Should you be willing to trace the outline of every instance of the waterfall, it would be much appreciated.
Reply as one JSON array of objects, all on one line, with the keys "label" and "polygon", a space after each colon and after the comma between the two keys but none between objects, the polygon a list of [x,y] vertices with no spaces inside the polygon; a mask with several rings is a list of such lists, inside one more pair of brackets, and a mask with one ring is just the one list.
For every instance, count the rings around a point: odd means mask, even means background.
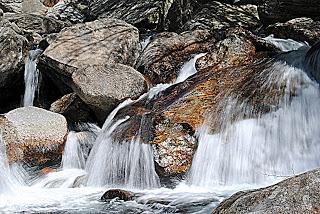
[{"label": "waterfall", "polygon": [[34,99],[35,97],[35,93],[38,87],[39,70],[37,68],[37,62],[38,58],[43,51],[40,49],[35,49],[37,50],[32,50],[30,51],[25,63],[24,79],[25,85],[25,91],[24,95],[23,106],[33,106]]},{"label": "waterfall", "polygon": [[175,83],[179,83],[183,82],[189,77],[197,73],[196,67],[196,63],[197,59],[198,59],[206,55],[206,53],[199,53],[201,54],[197,54],[192,57],[191,60],[187,61],[182,67],[178,76]]},{"label": "waterfall", "polygon": [[302,42],[298,42],[291,39],[285,39],[275,38],[273,34],[269,35],[270,36],[263,38],[267,41],[268,41],[273,44],[282,51],[289,51],[296,50],[302,47],[306,47],[309,45],[306,43]]},{"label": "waterfall", "polygon": [[2,137],[0,132],[0,173],[0,194],[5,193],[12,190],[12,183],[10,179],[10,171],[6,154],[6,147],[4,143]]},{"label": "waterfall", "polygon": [[71,131],[68,135],[64,151],[62,158],[62,168],[65,169],[83,169],[85,164],[85,161],[83,152],[80,146],[80,145],[79,141],[75,132]]},{"label": "waterfall", "polygon": [[[224,185],[251,184],[261,184],[300,173],[320,166],[320,115],[318,110],[320,105],[320,98],[319,85],[310,79],[305,72],[297,68],[292,67],[284,63],[279,62],[270,67],[270,72],[272,69],[277,76],[279,84],[285,85],[285,93],[284,97],[280,102],[280,108],[273,112],[251,119],[245,119],[235,122],[231,122],[228,118],[238,109],[245,105],[240,105],[234,106],[236,101],[229,102],[225,107],[225,114],[219,119],[223,121],[224,130],[216,134],[210,134],[208,128],[204,128],[199,131],[199,146],[194,158],[190,175],[190,182],[195,185],[207,187],[209,186]],[[274,81],[273,77],[268,81]],[[266,85],[270,84],[266,81]]]}]

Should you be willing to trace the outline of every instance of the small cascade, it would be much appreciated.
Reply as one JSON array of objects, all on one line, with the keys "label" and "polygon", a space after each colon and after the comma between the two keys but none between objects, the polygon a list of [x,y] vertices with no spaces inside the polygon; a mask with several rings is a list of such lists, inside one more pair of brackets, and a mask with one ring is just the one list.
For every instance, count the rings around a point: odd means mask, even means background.
[{"label": "small cascade", "polygon": [[197,54],[192,57],[191,60],[190,60],[183,65],[177,78],[175,83],[179,83],[183,82],[189,77],[197,73],[196,67],[196,63],[197,59],[198,59],[206,55],[206,53],[199,53],[201,54]]},{"label": "small cascade", "polygon": [[35,97],[35,93],[38,87],[39,80],[39,71],[37,68],[37,64],[38,58],[43,51],[44,50],[38,49],[34,50],[29,51],[29,55],[26,60],[25,65],[24,79],[25,83],[25,91],[24,95],[23,106],[33,106],[34,99]]},{"label": "small cascade", "polygon": [[148,45],[151,41],[152,35],[148,36],[140,42],[142,50],[144,50]]},{"label": "small cascade", "polygon": [[62,158],[62,168],[65,169],[83,169],[85,164],[85,160],[83,152],[80,145],[79,141],[75,132],[71,131],[68,135],[64,151]]},{"label": "small cascade", "polygon": [[4,143],[2,137],[0,132],[0,173],[0,194],[5,193],[12,190],[12,182],[10,178],[11,177],[10,172],[10,171],[6,154],[6,147]]},{"label": "small cascade", "polygon": [[[318,111],[320,104],[320,96],[319,85],[308,77],[302,70],[284,64],[276,63],[269,69],[275,71],[279,84],[285,87],[285,93],[284,97],[280,102],[280,108],[274,112],[268,113],[257,118],[237,120],[237,122],[230,121],[234,112],[247,111],[241,106],[247,106],[236,104],[236,100],[231,100],[225,107],[225,112],[220,119],[223,123],[224,130],[219,133],[215,134],[211,134],[206,127],[199,131],[199,144],[198,149],[194,158],[190,175],[190,181],[192,184],[204,187],[210,187],[220,185],[261,184],[273,182],[320,166],[320,161],[319,157],[320,151],[320,115]],[[275,82],[272,77],[269,81]],[[265,85],[269,85],[268,80]]]},{"label": "small cascade", "polygon": [[267,37],[263,38],[267,41],[268,41],[273,44],[282,51],[286,52],[288,51],[297,50],[302,47],[308,47],[308,44],[303,42],[298,42],[291,39],[285,39],[275,38],[273,34],[272,34]]}]

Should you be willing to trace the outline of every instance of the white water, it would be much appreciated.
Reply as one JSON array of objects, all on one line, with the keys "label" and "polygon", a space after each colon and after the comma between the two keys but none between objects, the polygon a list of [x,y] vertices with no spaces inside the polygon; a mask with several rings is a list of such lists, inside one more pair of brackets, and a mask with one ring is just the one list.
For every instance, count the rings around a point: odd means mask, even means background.
[{"label": "white water", "polygon": [[[218,134],[208,134],[208,130],[204,127],[199,134],[199,146],[193,161],[190,177],[191,184],[206,187],[221,185],[254,184],[259,184],[270,183],[320,166],[320,115],[318,110],[320,105],[320,100],[319,85],[315,82],[311,81],[307,75],[301,70],[282,64],[274,64],[274,72],[282,74],[278,78],[279,83],[285,84],[286,88],[286,94],[281,104],[281,108],[274,112],[266,114],[255,119],[246,119],[233,123],[228,119],[233,112],[227,112],[228,106],[225,107],[226,111],[225,115],[220,119],[224,121],[225,130]],[[293,93],[297,95],[293,97],[289,97]],[[231,109],[235,108],[233,105]]]},{"label": "white water", "polygon": [[25,62],[25,69],[24,74],[25,90],[23,104],[23,106],[33,106],[34,99],[35,97],[35,93],[38,87],[39,77],[39,71],[37,68],[37,63],[38,57],[43,51],[40,49],[35,49],[37,50],[33,50],[29,51],[29,54]]},{"label": "white water", "polygon": [[273,44],[282,51],[286,52],[288,51],[297,50],[302,47],[306,47],[309,45],[305,42],[301,42],[295,41],[291,39],[285,39],[275,38],[272,34],[267,37],[263,38],[267,41],[268,41]]},{"label": "white water", "polygon": [[6,193],[12,189],[12,182],[10,179],[11,177],[7,159],[6,152],[6,148],[2,138],[1,133],[0,134],[0,194]]},{"label": "white water", "polygon": [[62,158],[62,168],[65,169],[83,169],[85,165],[85,160],[83,152],[81,148],[80,143],[77,137],[76,133],[71,131],[68,135],[64,151]]},{"label": "white water", "polygon": [[199,53],[201,54],[197,54],[192,57],[191,60],[190,60],[183,65],[177,78],[175,83],[179,83],[183,82],[189,77],[197,73],[196,67],[196,63],[197,59],[198,59],[206,55],[206,53]]}]

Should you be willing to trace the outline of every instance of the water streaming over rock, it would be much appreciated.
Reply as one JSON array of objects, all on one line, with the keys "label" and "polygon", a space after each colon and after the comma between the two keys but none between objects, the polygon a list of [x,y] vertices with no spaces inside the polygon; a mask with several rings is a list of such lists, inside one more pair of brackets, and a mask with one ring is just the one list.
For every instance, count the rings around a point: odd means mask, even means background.
[{"label": "water streaming over rock", "polygon": [[76,133],[71,131],[72,132],[69,132],[65,146],[64,152],[62,158],[62,168],[65,169],[80,169],[84,168],[85,162],[84,155],[82,150],[78,139]]},{"label": "water streaming over rock", "polygon": [[34,99],[35,97],[35,93],[38,87],[39,79],[39,71],[37,68],[37,62],[38,58],[43,51],[44,50],[38,49],[34,50],[29,51],[29,54],[25,62],[24,80],[25,84],[25,90],[23,102],[23,106],[33,106]]},{"label": "water streaming over rock", "polygon": [[285,39],[275,38],[273,34],[269,35],[270,36],[263,38],[267,41],[268,41],[273,44],[282,51],[289,51],[296,50],[302,47],[306,47],[309,45],[307,44],[308,43],[295,41],[291,39]]},{"label": "water streaming over rock", "polygon": [[0,132],[0,194],[5,193],[9,191],[11,191],[12,185],[12,181],[10,180],[11,174],[10,176],[10,171],[6,154],[6,147],[4,143]]},{"label": "water streaming over rock", "polygon": [[320,103],[320,98],[319,85],[308,77],[305,72],[297,68],[292,67],[284,63],[276,63],[269,68],[270,78],[266,81],[265,86],[269,86],[271,82],[279,84],[279,89],[284,85],[285,93],[283,98],[280,102],[280,108],[274,112],[269,113],[252,119],[239,118],[236,122],[231,121],[232,115],[236,112],[241,115],[241,112],[248,112],[241,103],[239,104],[235,98],[226,103],[224,112],[219,120],[223,121],[223,131],[216,134],[210,134],[208,128],[203,128],[199,133],[199,146],[194,158],[190,175],[190,180],[192,184],[202,186],[249,184],[262,184],[266,182],[270,182],[290,176],[320,166],[320,121],[320,115],[318,110]]}]

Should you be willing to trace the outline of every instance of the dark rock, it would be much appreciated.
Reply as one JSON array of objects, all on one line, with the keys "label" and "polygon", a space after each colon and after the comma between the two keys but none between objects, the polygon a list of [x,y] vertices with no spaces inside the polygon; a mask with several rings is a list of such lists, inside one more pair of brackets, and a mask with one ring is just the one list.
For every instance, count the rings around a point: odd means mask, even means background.
[{"label": "dark rock", "polygon": [[273,34],[278,38],[289,39],[289,38],[298,41],[305,41],[312,45],[318,41],[320,37],[320,21],[314,21],[310,18],[297,18],[291,20],[284,23],[278,23],[268,26],[266,30],[267,30],[268,33]]},{"label": "dark rock", "polygon": [[272,186],[255,190],[237,193],[222,202],[213,212],[213,214],[224,213],[226,214],[231,213],[264,213],[268,214],[275,213],[320,213],[320,170],[317,169],[285,180]]},{"label": "dark rock", "polygon": [[263,23],[267,25],[272,24],[278,22],[285,22],[292,19],[302,17],[307,17],[319,20],[320,18],[319,14],[320,6],[320,2],[317,0],[266,0],[261,2],[259,6],[258,5],[258,10],[260,19]]},{"label": "dark rock", "polygon": [[12,12],[17,13],[22,12],[22,4],[23,0],[1,0],[0,5],[0,9],[1,9],[5,12]]},{"label": "dark rock", "polygon": [[169,29],[173,31],[186,31],[200,29],[213,30],[224,29],[232,27],[241,27],[252,30],[256,29],[261,25],[259,20],[256,6],[251,5],[235,6],[228,4],[215,1],[206,2],[201,4],[197,4],[192,2],[185,5],[181,5],[183,1],[175,1],[174,4],[181,4],[175,7],[181,8],[180,11],[175,11],[174,5],[169,12],[167,22]]},{"label": "dark rock", "polygon": [[95,117],[94,114],[90,108],[74,93],[70,93],[70,94],[65,95],[58,100],[51,104],[50,111],[61,114],[65,116],[68,122],[91,122],[95,121]]},{"label": "dark rock", "polygon": [[134,193],[129,191],[118,189],[111,189],[104,193],[104,194],[101,198],[102,201],[109,201],[109,200],[117,198],[124,201],[130,201],[134,199]]},{"label": "dark rock", "polygon": [[198,30],[200,31],[195,31],[185,32],[181,34],[171,33],[167,32],[161,33],[155,36],[149,44],[144,50],[137,65],[139,71],[149,78],[153,84],[157,83],[172,82],[176,79],[179,70],[182,65],[189,59],[192,54],[203,52],[208,52],[214,44],[219,35],[212,34],[208,31],[204,30],[204,31]]}]

